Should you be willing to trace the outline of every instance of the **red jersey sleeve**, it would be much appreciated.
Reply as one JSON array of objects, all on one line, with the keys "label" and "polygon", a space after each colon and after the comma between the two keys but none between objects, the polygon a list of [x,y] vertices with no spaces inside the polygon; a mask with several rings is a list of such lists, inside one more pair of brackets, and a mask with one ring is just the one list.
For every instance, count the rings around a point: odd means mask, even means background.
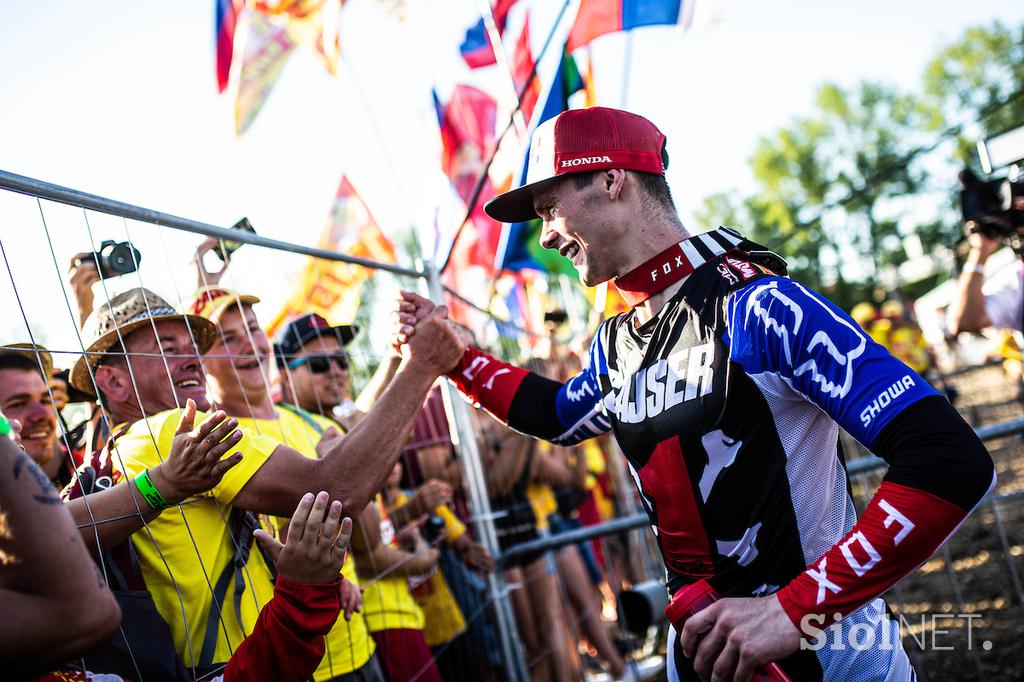
[{"label": "red jersey sleeve", "polygon": [[323,658],[325,650],[325,636],[333,626],[340,611],[340,577],[331,583],[319,584],[296,583],[278,576],[273,597],[262,609],[252,633],[245,639],[229,660],[224,673],[224,682],[301,682],[311,677]]}]

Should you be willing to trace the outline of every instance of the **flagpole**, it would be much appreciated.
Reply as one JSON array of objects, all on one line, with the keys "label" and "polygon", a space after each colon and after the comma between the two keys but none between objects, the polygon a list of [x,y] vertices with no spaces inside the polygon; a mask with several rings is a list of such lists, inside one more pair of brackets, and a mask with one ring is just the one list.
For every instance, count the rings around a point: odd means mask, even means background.
[{"label": "flagpole", "polygon": [[[512,95],[515,99],[517,105],[512,115],[517,134],[520,139],[525,139],[527,128],[527,124],[520,105],[522,94],[517,93],[513,69],[505,52],[502,36],[496,24],[490,0],[478,0],[482,18],[497,64],[507,75],[507,82]],[[527,23],[524,23],[524,30],[527,30]]]},{"label": "flagpole", "polygon": [[620,108],[628,111],[628,99],[630,86],[631,72],[631,67],[633,52],[633,30],[625,31],[625,42],[623,62],[623,74],[620,95]]},{"label": "flagpole", "polygon": [[508,131],[513,127],[515,113],[520,111],[523,97],[537,75],[537,69],[550,45],[567,9],[573,0],[565,0],[554,22],[536,59],[529,75],[518,93],[518,99],[515,110],[510,118],[508,123],[496,139],[493,149],[479,177],[467,204],[467,208],[464,218],[457,229],[447,254],[438,271],[439,274],[443,274],[449,263],[455,248],[466,224],[470,219],[479,199],[491,167],[501,143]]},{"label": "flagpole", "polygon": [[403,188],[402,183],[385,137],[380,128],[376,115],[349,59],[343,59],[339,62],[344,63],[344,68],[360,102],[365,116],[381,150],[382,157],[391,175],[400,201],[410,223],[415,226],[415,216],[410,202],[406,193]]}]

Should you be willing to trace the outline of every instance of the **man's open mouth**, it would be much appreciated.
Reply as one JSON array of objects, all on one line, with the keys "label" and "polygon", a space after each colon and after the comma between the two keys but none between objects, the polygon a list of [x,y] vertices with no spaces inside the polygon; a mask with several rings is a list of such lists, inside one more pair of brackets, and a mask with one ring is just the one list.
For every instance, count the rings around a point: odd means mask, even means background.
[{"label": "man's open mouth", "polygon": [[23,441],[30,440],[38,440],[40,441],[49,439],[53,433],[53,429],[48,427],[41,427],[26,431],[21,432],[21,438]]},{"label": "man's open mouth", "polygon": [[576,262],[576,258],[582,250],[576,242],[569,242],[561,247],[559,250],[560,254],[570,260],[575,264]]}]

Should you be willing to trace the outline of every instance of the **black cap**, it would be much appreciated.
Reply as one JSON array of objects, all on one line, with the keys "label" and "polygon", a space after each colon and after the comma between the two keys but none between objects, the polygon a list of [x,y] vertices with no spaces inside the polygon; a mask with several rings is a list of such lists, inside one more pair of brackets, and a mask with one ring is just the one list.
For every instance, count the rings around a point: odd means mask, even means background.
[{"label": "black cap", "polygon": [[354,325],[341,325],[331,326],[324,317],[315,313],[309,313],[291,321],[280,330],[274,345],[275,355],[279,364],[283,364],[287,358],[296,355],[305,344],[316,338],[333,335],[338,341],[340,346],[344,347],[353,340],[360,329]]}]

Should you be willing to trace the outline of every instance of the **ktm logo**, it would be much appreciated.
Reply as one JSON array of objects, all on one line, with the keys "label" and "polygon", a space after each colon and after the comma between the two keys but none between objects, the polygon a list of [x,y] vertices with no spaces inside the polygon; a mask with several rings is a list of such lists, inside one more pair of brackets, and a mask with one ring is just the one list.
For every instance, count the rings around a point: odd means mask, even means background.
[{"label": "ktm logo", "polygon": [[581,157],[574,159],[562,160],[561,165],[562,168],[573,167],[598,163],[611,163],[613,162],[611,158],[607,156],[592,156],[588,157]]}]

